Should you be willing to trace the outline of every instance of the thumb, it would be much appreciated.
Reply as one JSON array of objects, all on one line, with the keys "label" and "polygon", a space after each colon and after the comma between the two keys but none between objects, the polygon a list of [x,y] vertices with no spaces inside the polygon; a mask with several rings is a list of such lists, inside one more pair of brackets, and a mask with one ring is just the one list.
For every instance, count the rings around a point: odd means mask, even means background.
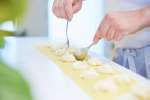
[{"label": "thumb", "polygon": [[97,33],[96,34],[93,39],[93,43],[96,44],[97,44],[102,37],[101,34]]},{"label": "thumb", "polygon": [[96,44],[99,42],[99,39],[95,37],[94,36],[93,43]]},{"label": "thumb", "polygon": [[82,1],[80,0],[74,4],[73,7],[73,13],[77,13],[80,9],[81,11],[82,5]]}]

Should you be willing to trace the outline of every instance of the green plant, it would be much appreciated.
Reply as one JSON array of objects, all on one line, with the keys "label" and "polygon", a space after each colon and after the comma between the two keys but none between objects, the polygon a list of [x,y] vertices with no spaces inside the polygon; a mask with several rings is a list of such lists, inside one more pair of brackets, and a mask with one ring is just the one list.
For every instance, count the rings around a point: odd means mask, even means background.
[{"label": "green plant", "polygon": [[[27,83],[19,72],[15,70],[8,66],[6,65],[8,64],[3,63],[1,59],[0,60],[0,100],[32,100],[29,87]],[[15,21],[16,19],[20,19],[23,15],[25,11],[26,7],[26,1],[24,0],[0,0],[0,25],[7,21]],[[13,35],[13,32],[10,32],[6,30],[0,30],[0,47],[4,47],[4,36],[8,36]]]},{"label": "green plant", "polygon": [[[25,0],[0,0],[0,25],[7,21],[11,21],[15,22],[15,20],[20,19],[22,17],[23,17],[24,14],[27,6],[27,1]],[[3,37],[6,36],[14,35],[13,34],[13,32],[9,32],[5,30],[4,32],[4,30],[0,30],[0,47],[4,47],[4,41]],[[8,34],[9,33],[11,34]]]},{"label": "green plant", "polygon": [[23,78],[21,74],[15,70],[11,68],[1,61],[0,62],[0,100],[32,100],[32,97],[31,96],[29,87],[27,83]]}]

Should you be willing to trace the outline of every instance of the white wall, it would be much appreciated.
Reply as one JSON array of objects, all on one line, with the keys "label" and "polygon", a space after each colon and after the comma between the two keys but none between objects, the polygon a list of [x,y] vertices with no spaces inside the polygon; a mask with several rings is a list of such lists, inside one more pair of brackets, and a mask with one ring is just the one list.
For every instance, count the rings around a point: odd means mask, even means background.
[{"label": "white wall", "polygon": [[29,7],[27,15],[25,19],[24,28],[28,33],[26,34],[29,36],[47,36],[48,34],[48,0],[28,0],[29,2]]},{"label": "white wall", "polygon": [[[69,24],[69,28],[68,32],[69,34],[69,38],[71,42],[71,45],[77,47],[84,47],[88,45],[92,42],[93,36],[94,36],[98,26],[102,18],[103,12],[103,4],[102,0],[88,0],[84,1],[82,10],[77,14],[75,15],[73,19]],[[52,12],[52,10],[49,14],[49,35],[51,42],[56,43],[54,44],[65,43],[66,39],[65,35],[66,21],[61,19],[56,18]],[[100,43],[96,45],[93,49],[93,51],[99,54],[99,55],[103,55],[104,53],[103,44],[102,40]],[[53,0],[50,0],[50,10],[52,7]]]}]

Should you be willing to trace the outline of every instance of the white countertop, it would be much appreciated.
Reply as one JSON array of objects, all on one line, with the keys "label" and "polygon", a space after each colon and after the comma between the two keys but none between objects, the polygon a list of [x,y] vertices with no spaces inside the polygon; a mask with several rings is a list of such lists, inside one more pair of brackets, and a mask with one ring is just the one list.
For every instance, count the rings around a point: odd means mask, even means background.
[{"label": "white countertop", "polygon": [[[37,37],[23,38],[11,37],[7,37],[5,38],[6,44],[5,48],[0,51],[1,57],[9,64],[13,67],[20,71],[23,75],[28,81],[31,87],[32,92],[34,99],[35,100],[91,100],[90,97],[85,94],[73,81],[66,76],[64,74],[61,70],[44,55],[40,53],[39,52],[35,47],[37,45],[48,44],[49,42],[48,38],[44,37]],[[136,74],[133,74],[132,72],[130,73],[136,76],[134,77],[138,77],[139,80],[143,82],[147,82],[148,81],[144,78],[143,78]],[[118,66],[118,68],[120,68],[126,71],[128,71],[127,70],[123,68]],[[107,61],[111,64],[113,64],[113,62],[109,61]]]},{"label": "white countertop", "polygon": [[74,83],[69,78],[65,76],[63,72],[45,56],[39,53],[34,47],[34,45],[39,45],[43,44],[48,43],[48,38],[43,37],[39,38],[38,37],[36,38],[30,37],[32,38],[21,38],[11,37],[5,37],[6,43],[5,49],[1,50],[1,55],[4,60],[8,63],[12,65],[12,67],[13,67],[20,71],[29,82],[31,86],[31,88],[34,98],[34,100],[90,100],[90,98]]}]

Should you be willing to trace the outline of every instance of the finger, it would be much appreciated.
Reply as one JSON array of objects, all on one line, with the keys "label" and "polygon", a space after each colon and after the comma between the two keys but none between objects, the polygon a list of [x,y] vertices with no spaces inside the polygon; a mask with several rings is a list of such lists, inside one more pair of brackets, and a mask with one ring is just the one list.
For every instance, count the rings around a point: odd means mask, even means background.
[{"label": "finger", "polygon": [[101,38],[95,37],[94,36],[93,43],[96,44],[97,44]]},{"label": "finger", "polygon": [[103,38],[101,33],[99,33],[98,29],[93,39],[93,43],[95,44],[99,42],[98,41],[102,38]]},{"label": "finger", "polygon": [[60,8],[62,9],[59,9],[59,17],[62,18],[67,19],[68,18],[66,12],[65,13],[65,9],[64,5],[60,4]]},{"label": "finger", "polygon": [[116,35],[115,33],[114,39],[115,41],[119,41],[124,37],[124,33],[117,27],[116,28]]},{"label": "finger", "polygon": [[58,18],[59,15],[58,10],[59,12],[58,5],[58,1],[56,0],[54,0],[53,7],[52,5],[52,10],[56,17],[57,16]]},{"label": "finger", "polygon": [[73,4],[73,13],[77,13],[80,9],[81,11],[82,6],[82,2],[83,1],[79,0]]},{"label": "finger", "polygon": [[103,24],[105,20],[103,21],[102,22],[99,26],[94,37],[93,42],[96,43],[102,38],[103,38],[104,35],[103,30],[102,28],[104,24]]},{"label": "finger", "polygon": [[59,0],[54,0],[52,8],[53,13],[55,14],[56,10],[58,3],[57,5],[58,1]]},{"label": "finger", "polygon": [[113,42],[114,41],[119,41],[117,40],[120,36],[120,33],[119,32],[115,30],[115,33],[112,37]]},{"label": "finger", "polygon": [[109,20],[106,16],[100,26],[99,32],[102,34],[103,38],[106,38],[106,34],[107,35],[110,28],[111,22],[110,20],[109,22]]},{"label": "finger", "polygon": [[73,16],[73,12],[72,3],[70,0],[65,0],[67,1],[63,3],[65,4],[62,5],[64,5],[65,13],[67,17],[67,18],[69,21],[72,20]]},{"label": "finger", "polygon": [[100,25],[96,32],[95,36],[94,37],[93,42],[96,44],[102,37],[103,39],[102,33],[100,33],[100,26],[102,25]]},{"label": "finger", "polygon": [[110,41],[111,39],[112,41],[112,37],[115,33],[115,31],[112,25],[110,25],[105,38]]},{"label": "finger", "polygon": [[53,12],[57,17],[62,18],[63,16],[62,17],[62,12],[59,10],[61,10],[63,6],[61,6],[62,4],[63,3],[58,0],[55,0],[53,6]]},{"label": "finger", "polygon": [[110,33],[110,40],[114,40],[115,38],[116,32],[113,28],[111,35]]},{"label": "finger", "polygon": [[121,40],[123,36],[120,34],[116,37],[115,37],[114,41],[120,41]]},{"label": "finger", "polygon": [[96,42],[100,39],[102,38],[106,38],[106,34],[107,34],[111,24],[111,21],[106,17],[108,16],[105,16],[102,22],[99,26],[95,35],[94,40],[93,38],[94,42]]},{"label": "finger", "polygon": [[118,32],[116,32],[113,37],[113,41],[118,41],[119,37],[120,39],[121,34]]}]

